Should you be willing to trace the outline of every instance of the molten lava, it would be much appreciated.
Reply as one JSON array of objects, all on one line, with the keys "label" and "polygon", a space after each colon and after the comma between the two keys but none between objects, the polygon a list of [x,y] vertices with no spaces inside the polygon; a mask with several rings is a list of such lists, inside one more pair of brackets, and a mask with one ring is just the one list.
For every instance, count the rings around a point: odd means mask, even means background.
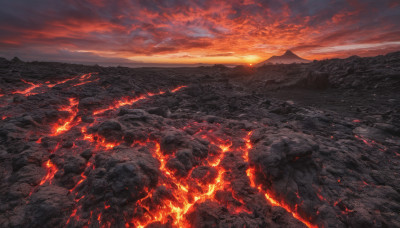
[{"label": "molten lava", "polygon": [[219,166],[224,154],[229,151],[232,144],[226,140],[218,140],[228,142],[224,144],[218,144],[217,142],[209,141],[214,145],[218,146],[220,148],[221,152],[220,156],[211,165],[217,169],[217,176],[212,183],[206,184],[197,183],[197,185],[193,185],[193,181],[190,177],[190,172],[187,178],[182,177],[178,177],[170,170],[166,169],[166,164],[169,159],[169,155],[164,155],[160,149],[159,143],[155,141],[146,141],[154,145],[152,151],[153,156],[160,161],[160,170],[164,177],[160,185],[170,190],[173,196],[173,199],[167,199],[155,210],[150,210],[150,206],[146,204],[146,199],[151,198],[152,192],[150,192],[148,196],[138,202],[139,206],[145,208],[149,213],[140,218],[135,218],[130,222],[126,223],[126,227],[131,227],[132,223],[136,227],[145,227],[150,224],[156,222],[166,223],[172,220],[172,224],[176,227],[191,227],[185,216],[195,204],[204,202],[207,200],[215,201],[215,196],[216,192],[228,188],[229,183],[225,183],[223,176],[225,172],[223,168]]},{"label": "molten lava", "polygon": [[71,129],[72,127],[77,125],[79,123],[74,121],[78,112],[78,107],[79,101],[78,103],[77,99],[71,98],[69,100],[70,105],[62,107],[58,110],[60,111],[64,111],[69,113],[69,117],[65,119],[61,120],[59,120],[57,124],[53,127],[53,134],[51,135],[55,136],[59,135]]},{"label": "molten lava", "polygon": [[46,167],[47,172],[46,176],[40,181],[39,186],[40,186],[49,181],[50,185],[52,181],[56,172],[58,171],[57,167],[50,161],[52,160],[47,160],[44,164],[45,169]]},{"label": "molten lava", "polygon": [[[193,132],[191,137],[198,137],[209,142],[209,149],[216,148],[217,152],[206,158],[198,160],[196,166],[205,166],[214,172],[209,180],[202,182],[191,175],[196,167],[192,167],[184,177],[167,166],[168,162],[175,154],[166,154],[161,148],[159,139],[149,139],[132,143],[131,147],[145,147],[149,149],[152,156],[160,162],[159,169],[161,175],[156,188],[146,189],[147,195],[138,200],[133,206],[135,210],[133,217],[126,220],[126,227],[145,227],[156,222],[174,227],[191,227],[187,217],[198,205],[207,201],[223,204],[231,214],[244,213],[251,214],[243,199],[236,195],[229,180],[229,171],[221,164],[227,154],[236,154],[245,162],[249,163],[249,151],[254,147],[250,139],[252,132],[248,132],[243,139],[245,145],[238,147],[235,139],[216,130],[221,125],[194,122],[193,125],[182,127],[184,131],[189,130]],[[124,142],[110,142],[96,133],[91,133],[87,131],[91,125],[81,121],[78,115],[78,98],[69,98],[69,104],[62,106],[58,110],[66,113],[66,117],[61,119],[52,127],[51,132],[48,136],[59,136],[78,126],[82,134],[77,140],[89,142],[85,144],[95,153],[106,150],[110,150]],[[246,171],[251,187],[259,191],[272,206],[278,206],[283,208],[308,227],[316,227],[298,213],[297,209],[298,205],[289,205],[275,197],[271,191],[263,189],[261,184],[257,185],[255,174],[255,167],[249,166]],[[86,197],[81,192],[81,186],[87,182],[87,174],[95,169],[93,161],[87,159],[85,169],[69,191],[75,198],[75,205],[65,225],[71,225],[70,223],[82,219],[81,214],[84,204],[80,201]],[[26,82],[30,87],[23,90],[13,92],[28,96],[34,94],[36,88],[43,87],[51,88],[59,84],[70,83],[70,87],[79,86],[96,81],[100,79],[92,79],[92,73],[71,78],[55,83],[37,84]],[[165,94],[164,90],[153,93],[147,93],[133,98],[127,97],[117,100],[111,105],[105,108],[94,111],[92,115],[97,115],[145,100],[157,95]],[[90,211],[86,226],[110,227],[112,223],[107,220],[107,212],[113,209],[108,202],[104,202],[104,206]],[[48,183],[51,185],[58,168],[48,159],[44,164],[47,172],[40,182],[38,186]],[[220,202],[216,194],[220,192],[231,194],[232,198],[239,202],[237,206]],[[171,195],[158,200],[153,197],[155,192],[158,188],[165,188]],[[179,86],[168,91],[174,94],[187,86]],[[54,150],[49,153],[55,153],[61,145],[59,140]],[[36,142],[42,145],[42,136]],[[73,148],[80,146],[79,142],[75,142]]]},{"label": "molten lava", "polygon": [[[153,144],[152,155],[160,161],[160,170],[163,174],[164,178],[160,185],[172,191],[173,199],[167,199],[156,209],[150,207],[151,197],[153,192],[149,192],[148,196],[139,201],[138,205],[145,209],[146,213],[141,217],[135,218],[130,222],[125,225],[129,228],[132,224],[136,227],[144,227],[155,222],[160,222],[163,224],[169,223],[176,227],[191,227],[186,219],[186,215],[194,206],[207,200],[214,201],[216,192],[221,191],[232,191],[229,186],[230,183],[225,182],[224,177],[225,171],[223,167],[220,167],[220,163],[227,152],[232,152],[236,149],[232,147],[232,142],[228,140],[208,135],[209,131],[200,131],[195,132],[204,138],[209,140],[211,144],[217,146],[221,152],[214,162],[207,162],[211,167],[215,167],[217,171],[217,175],[213,182],[205,185],[198,183],[193,187],[189,173],[188,178],[178,177],[170,170],[165,167],[170,155],[164,155],[160,149],[158,142],[149,142]],[[294,209],[286,204],[275,199],[269,192],[261,190],[261,185],[255,189],[258,189],[272,205],[281,207],[293,215],[293,217],[304,223],[307,227],[316,227],[297,213],[297,204]],[[250,131],[244,139],[245,143],[245,148],[241,148],[243,153],[244,160],[248,162],[248,152],[253,147],[250,138],[251,133]],[[255,179],[253,174],[254,170],[250,167],[247,172],[252,186],[255,187]],[[236,208],[230,212],[250,212],[245,208]],[[197,188],[200,187],[200,192]]]},{"label": "molten lava", "polygon": [[[81,172],[81,178],[72,189],[69,190],[71,193],[74,192],[74,191],[81,183],[87,179],[87,176],[83,173],[85,173],[85,170],[82,174]],[[92,166],[91,162],[87,162],[86,167],[86,169],[91,168],[89,167],[93,167]]]},{"label": "molten lava", "polygon": [[[158,91],[160,92],[152,93],[150,92],[144,95],[141,95],[133,98],[127,97],[125,97],[119,100],[115,101],[113,105],[111,105],[108,107],[103,109],[97,110],[93,112],[93,115],[98,115],[110,110],[115,110],[119,108],[124,106],[131,105],[139,101],[144,100],[156,95],[161,95],[165,93],[165,91]],[[172,93],[174,93],[188,86],[180,86],[171,90]]]},{"label": "molten lava", "polygon": [[[49,89],[54,87],[54,86],[63,84],[71,81],[78,80],[78,82],[74,84],[71,85],[74,86],[78,86],[93,82],[99,80],[97,79],[93,80],[89,80],[92,76],[94,74],[98,74],[96,73],[89,73],[81,76],[74,76],[76,77],[66,79],[52,84],[49,81],[45,83],[35,83],[22,80],[21,81],[29,85],[31,85],[27,88],[22,90],[18,90],[10,93],[13,94],[20,94],[26,96],[26,97],[46,92],[46,89]],[[38,92],[33,92],[34,90]]]},{"label": "molten lava", "polygon": [[98,115],[110,110],[114,110],[119,108],[123,106],[130,105],[131,105],[141,100],[147,99],[147,97],[146,95],[142,95],[134,98],[122,98],[122,99],[115,102],[115,104],[109,106],[109,107],[95,111],[93,113],[94,115]]},{"label": "molten lava", "polygon": [[31,85],[29,87],[23,90],[18,90],[11,93],[14,94],[21,94],[25,96],[29,96],[37,94],[38,93],[32,93],[31,91],[35,90],[37,88],[42,86],[42,84],[35,84],[31,82],[28,82],[24,80],[20,80],[29,85]]}]

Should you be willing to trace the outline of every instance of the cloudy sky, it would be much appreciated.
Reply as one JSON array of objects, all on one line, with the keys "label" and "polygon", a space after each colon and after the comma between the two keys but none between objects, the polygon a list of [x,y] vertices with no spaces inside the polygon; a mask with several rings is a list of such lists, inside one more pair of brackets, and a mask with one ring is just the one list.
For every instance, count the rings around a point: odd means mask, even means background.
[{"label": "cloudy sky", "polygon": [[182,64],[214,63],[231,64],[256,63],[274,55],[281,55],[285,50],[290,49],[301,56],[310,59],[341,58],[353,55],[371,56],[400,50],[400,0],[219,0],[58,0],[0,0],[0,56],[10,58],[17,56],[24,60],[40,60],[85,63],[97,63],[105,65]]}]

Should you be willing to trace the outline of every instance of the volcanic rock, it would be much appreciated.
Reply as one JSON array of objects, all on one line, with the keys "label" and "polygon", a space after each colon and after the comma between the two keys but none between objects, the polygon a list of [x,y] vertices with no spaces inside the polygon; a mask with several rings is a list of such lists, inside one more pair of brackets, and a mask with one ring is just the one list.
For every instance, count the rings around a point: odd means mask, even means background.
[{"label": "volcanic rock", "polygon": [[381,56],[365,58],[355,57],[317,61],[307,64],[267,65],[256,67],[145,68],[107,67],[54,63],[32,63],[0,59],[0,176],[0,227],[257,227],[400,227],[400,219],[397,215],[400,205],[400,177],[398,172],[400,140],[399,90],[400,52]]},{"label": "volcanic rock", "polygon": [[73,203],[69,200],[67,196],[68,190],[64,188],[56,186],[49,186],[45,188],[41,188],[32,196],[31,200],[28,204],[25,212],[25,216],[26,222],[33,226],[60,226],[64,220],[62,215],[66,215],[65,214],[66,209],[72,207]]}]

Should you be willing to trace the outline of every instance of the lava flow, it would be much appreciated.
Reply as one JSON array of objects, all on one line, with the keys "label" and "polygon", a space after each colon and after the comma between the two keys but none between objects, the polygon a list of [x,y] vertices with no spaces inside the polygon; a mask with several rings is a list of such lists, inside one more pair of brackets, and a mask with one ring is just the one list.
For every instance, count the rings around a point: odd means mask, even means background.
[{"label": "lava flow", "polygon": [[[157,187],[147,191],[147,196],[136,202],[136,207],[141,209],[144,213],[133,214],[133,218],[125,222],[125,227],[144,227],[154,223],[169,224],[174,227],[192,227],[187,217],[197,206],[208,201],[220,203],[215,195],[219,192],[228,192],[239,204],[231,205],[223,203],[232,214],[243,213],[251,214],[252,212],[247,209],[243,200],[237,197],[226,179],[226,170],[220,163],[228,153],[242,153],[242,157],[245,162],[249,162],[249,152],[253,146],[250,140],[251,132],[246,135],[244,149],[233,146],[233,138],[214,134],[214,129],[208,129],[208,125],[203,125],[196,129],[193,135],[209,142],[209,147],[215,147],[218,151],[214,156],[199,160],[197,165],[193,167],[183,176],[167,164],[176,153],[168,154],[162,151],[158,140],[135,141],[131,146],[142,146],[150,149],[152,156],[160,162],[159,169],[161,173],[161,177]],[[69,105],[61,106],[58,111],[67,113],[67,117],[59,119],[57,123],[53,126],[51,136],[58,136],[69,131],[74,127],[82,123],[79,117],[77,117],[79,111],[78,107],[79,103],[76,98],[69,98]],[[275,199],[272,194],[262,189],[261,185],[255,186],[254,168],[250,167],[245,171],[252,186],[264,195],[266,200],[273,206],[278,206],[283,208],[308,227],[316,227],[297,213],[297,204],[294,209],[286,204]],[[76,205],[68,219],[66,225],[70,224],[72,220],[79,221],[82,208],[81,200],[86,196],[80,193],[78,187],[82,185],[88,178],[86,173],[95,168],[91,161],[87,161],[85,171],[80,174],[80,178],[68,192],[75,194]],[[95,152],[103,150],[111,150],[123,142],[109,142],[103,137],[95,133],[87,133],[88,125],[84,124],[81,128],[82,140],[90,142]],[[154,93],[148,93],[132,98],[122,98],[106,108],[94,111],[92,115],[98,115],[110,110],[115,110],[121,107],[133,104],[157,95],[165,94],[165,90]],[[77,86],[90,83],[91,73],[52,84],[48,83],[44,85],[49,88],[72,81],[79,80],[71,86]],[[43,177],[38,186],[44,185],[47,181],[50,185],[58,169],[49,159],[44,165],[48,173]],[[96,210],[91,212],[88,224],[93,220],[98,224],[106,227],[110,225],[109,221],[103,221],[102,210]],[[192,176],[193,169],[202,166],[207,167],[209,180],[205,181],[197,179]],[[170,193],[169,197],[163,198],[161,202],[154,202],[153,195],[157,188],[165,188]],[[30,83],[31,87],[17,92],[27,96],[32,95],[32,91],[43,85]],[[169,91],[174,94],[187,86],[179,86]],[[108,204],[103,210],[110,209]],[[94,211],[96,218],[91,219]],[[37,143],[42,143],[40,138]]]},{"label": "lava flow", "polygon": [[50,159],[45,162],[44,163],[43,165],[46,170],[47,173],[46,174],[41,180],[37,186],[31,190],[28,196],[29,197],[34,193],[37,188],[43,185],[47,182],[49,182],[49,184],[52,184],[52,180],[53,180],[56,173],[57,173],[58,169],[51,161]]},{"label": "lava flow", "polygon": [[95,148],[98,149],[103,148],[107,150],[111,149],[121,144],[119,143],[121,142],[106,142],[108,141],[104,138],[100,136],[95,134],[91,134],[87,133],[87,131],[86,127],[82,127],[81,132],[83,136],[83,140],[88,141],[94,144]]},{"label": "lava flow", "polygon": [[[213,145],[218,147],[220,152],[214,161],[206,161],[205,165],[215,168],[216,172],[214,176],[214,180],[210,183],[197,183],[191,177],[192,170],[189,172],[188,177],[179,177],[171,170],[167,167],[167,163],[172,155],[165,155],[160,149],[159,143],[152,142],[154,145],[152,151],[153,156],[160,161],[160,171],[164,174],[160,185],[171,191],[172,198],[166,199],[157,208],[151,207],[152,197],[153,192],[149,191],[148,196],[139,201],[138,205],[148,211],[144,215],[138,218],[134,218],[131,222],[125,224],[129,228],[132,224],[136,227],[145,227],[150,224],[157,222],[164,224],[168,223],[176,227],[192,227],[186,219],[186,215],[190,212],[193,207],[208,200],[215,201],[215,194],[219,191],[227,191],[232,192],[232,189],[229,187],[230,183],[225,181],[224,176],[225,172],[224,168],[219,165],[227,152],[233,152],[235,151],[230,140],[219,138],[208,134],[213,131],[208,131],[198,130],[195,134],[209,141]],[[278,206],[283,208],[295,218],[300,221],[308,227],[316,227],[297,213],[297,204],[294,209],[283,202],[279,202],[271,194],[266,191],[262,190],[261,185],[257,187],[255,183],[254,169],[250,168],[246,172],[251,182],[251,186],[255,188],[264,195],[266,200],[273,206]],[[244,139],[245,143],[245,148],[240,148],[243,152],[243,159],[249,163],[248,155],[249,151],[252,147],[250,139],[251,133],[250,131]],[[231,210],[232,214],[239,211],[246,213],[250,212],[245,208]],[[238,202],[242,202],[239,198]]]},{"label": "lava flow", "polygon": [[[74,86],[78,86],[93,82],[99,80],[97,79],[93,80],[89,80],[92,76],[94,74],[98,74],[96,73],[87,73],[89,74],[84,74],[81,76],[77,76],[60,81],[59,82],[51,83],[48,81],[45,83],[37,83],[29,82],[25,80],[20,80],[26,84],[31,85],[27,88],[22,90],[17,90],[10,93],[13,94],[20,94],[27,97],[30,96],[46,92],[46,89],[52,88],[55,86],[63,84],[74,80],[78,80],[78,82],[74,84],[71,85]],[[36,90],[41,90],[39,91]],[[36,92],[33,91],[38,91]]]},{"label": "lava flow", "polygon": [[56,172],[58,171],[57,167],[56,167],[50,160],[46,161],[44,165],[47,171],[47,173],[45,177],[40,181],[39,186],[42,185],[48,181],[49,181],[50,185],[52,181]]},{"label": "lava flow", "polygon": [[[108,107],[103,109],[97,110],[93,112],[93,115],[98,115],[110,110],[115,110],[119,108],[124,106],[131,105],[139,101],[144,100],[156,95],[161,95],[165,93],[165,91],[158,91],[160,92],[153,93],[149,92],[149,93],[138,96],[133,98],[127,97],[121,99],[116,101],[113,105],[111,105]],[[172,93],[178,92],[180,90],[188,86],[179,86],[171,90]]]},{"label": "lava flow", "polygon": [[18,90],[11,93],[12,94],[21,94],[25,96],[29,96],[37,94],[38,93],[35,93],[31,92],[37,88],[42,86],[42,84],[34,84],[34,83],[23,80],[20,80],[23,82],[31,86],[29,86],[29,87],[23,90]]},{"label": "lava flow", "polygon": [[59,135],[67,131],[73,127],[74,126],[78,124],[77,121],[75,124],[74,119],[75,119],[78,112],[78,106],[79,102],[74,98],[70,98],[69,101],[70,104],[59,109],[59,111],[64,111],[69,113],[69,117],[65,119],[59,120],[57,124],[54,126],[52,132],[54,133],[51,135],[55,136]]},{"label": "lava flow", "polygon": [[[152,156],[160,162],[159,169],[161,176],[156,188],[148,189],[147,195],[136,202],[136,210],[143,212],[133,213],[133,217],[125,222],[125,227],[144,227],[155,223],[168,224],[174,227],[193,227],[187,217],[201,204],[207,202],[221,203],[216,195],[219,192],[227,192],[238,204],[222,203],[231,214],[245,213],[252,214],[241,198],[236,196],[226,175],[227,171],[221,164],[227,153],[240,155],[245,162],[249,163],[249,152],[253,146],[250,140],[252,132],[248,132],[244,140],[245,148],[234,146],[234,138],[221,134],[214,135],[216,129],[221,126],[217,124],[213,125],[194,123],[194,130],[187,126],[182,129],[187,130],[193,130],[194,132],[191,137],[198,137],[208,142],[210,147],[216,148],[217,152],[197,161],[197,165],[193,167],[183,176],[167,164],[176,155],[177,151],[171,154],[162,151],[159,140],[134,141],[130,147],[142,146],[149,149]],[[61,106],[58,111],[67,113],[67,118],[61,118],[52,128],[51,136],[58,136],[69,131],[74,127],[82,123],[78,115],[78,100],[74,98],[69,98],[69,105]],[[76,197],[76,204],[65,225],[70,225],[72,221],[79,222],[83,206],[80,201],[87,195],[82,195],[79,190],[88,178],[87,173],[95,169],[92,161],[87,161],[84,170],[80,175],[79,180],[68,191]],[[258,190],[272,206],[278,206],[283,208],[308,227],[316,227],[297,213],[297,204],[293,209],[288,205],[275,199],[271,193],[262,189],[261,183],[258,187],[255,183],[254,167],[249,167],[246,172],[252,187]],[[106,150],[110,150],[124,142],[110,142],[96,133],[88,133],[88,123],[80,127],[82,135],[81,140],[89,142],[94,154]],[[156,95],[165,94],[164,90],[156,93],[149,93],[133,98],[124,98],[104,109],[98,110],[92,114],[96,115],[144,100]],[[108,204],[104,209],[91,211],[88,225],[93,221],[101,226],[109,227],[111,222],[104,220],[103,211],[111,208]],[[44,165],[47,171],[46,176],[42,178],[38,186],[42,185],[47,182],[51,184],[58,169],[49,159]],[[191,175],[193,171],[198,167],[207,167],[207,180],[201,180]],[[160,201],[152,197],[158,188],[163,188],[171,194]],[[80,76],[79,81],[86,82],[90,78],[91,74]],[[174,93],[187,86],[179,86],[169,91]],[[76,79],[76,78],[63,81],[63,83]],[[42,137],[36,142],[41,143]]]},{"label": "lava flow", "polygon": [[[98,74],[97,72],[94,72],[90,73],[84,74],[80,76],[77,76],[70,78],[54,83],[46,82],[46,86],[49,88],[51,88],[57,85],[60,85],[66,83],[70,81],[77,80],[75,79],[79,80],[79,82],[71,85],[73,86],[77,86],[82,85],[96,81],[94,80],[89,80],[92,76],[94,74]],[[98,80],[97,78],[96,80]]]},{"label": "lava flow", "polygon": [[[225,182],[224,177],[225,170],[219,165],[226,152],[230,151],[232,143],[228,140],[223,140],[218,138],[215,140],[210,139],[210,144],[218,147],[220,151],[219,156],[210,164],[205,163],[216,169],[216,174],[214,174],[214,180],[210,183],[196,183],[194,179],[191,178],[191,170],[187,176],[189,177],[179,177],[171,170],[166,167],[166,165],[171,155],[164,155],[158,142],[150,142],[154,145],[152,155],[160,161],[160,170],[164,177],[160,185],[171,191],[172,199],[167,199],[155,209],[151,210],[150,205],[152,192],[149,193],[147,197],[139,201],[139,205],[147,210],[149,212],[142,217],[133,219],[130,223],[126,223],[126,227],[130,227],[132,223],[137,227],[144,227],[155,222],[160,222],[164,224],[171,222],[174,227],[189,227],[191,226],[186,219],[186,215],[194,205],[207,201],[205,200],[215,201],[215,194],[219,191],[228,190],[229,186],[229,183]],[[203,135],[205,139],[208,136]]]}]

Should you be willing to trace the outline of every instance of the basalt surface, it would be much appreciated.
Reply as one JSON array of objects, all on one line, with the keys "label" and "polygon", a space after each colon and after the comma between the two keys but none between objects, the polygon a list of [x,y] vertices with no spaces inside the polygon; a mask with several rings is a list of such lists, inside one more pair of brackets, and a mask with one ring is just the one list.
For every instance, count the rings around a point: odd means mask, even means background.
[{"label": "basalt surface", "polygon": [[191,68],[137,68],[86,66],[80,65],[0,60],[0,227],[400,227],[400,135],[399,114],[400,54],[393,54],[372,58],[351,58],[344,60],[330,60],[301,65],[227,68],[222,66]]}]

